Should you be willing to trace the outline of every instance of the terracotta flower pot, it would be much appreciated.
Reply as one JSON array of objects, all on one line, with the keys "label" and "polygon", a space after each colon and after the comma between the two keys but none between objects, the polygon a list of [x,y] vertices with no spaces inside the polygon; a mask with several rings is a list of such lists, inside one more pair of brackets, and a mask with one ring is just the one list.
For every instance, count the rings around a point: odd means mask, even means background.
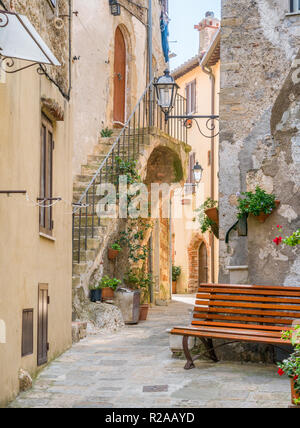
[{"label": "terracotta flower pot", "polygon": [[[258,215],[260,216],[255,216],[255,217],[260,223],[264,223],[266,220],[272,213],[267,214],[263,212],[262,212]],[[279,200],[275,200],[276,210],[279,207],[280,203],[280,201]]]},{"label": "terracotta flower pot", "polygon": [[291,401],[294,406],[295,404],[294,400],[300,398],[300,394],[296,392],[294,385],[294,380],[292,379],[290,379],[291,383]]},{"label": "terracotta flower pot", "polygon": [[149,304],[142,304],[144,305],[140,305],[140,313],[139,320],[142,321],[146,321],[147,319],[149,307]]},{"label": "terracotta flower pot", "polygon": [[118,257],[119,251],[117,250],[115,250],[111,248],[109,248],[108,251],[108,259],[110,260],[114,260]]},{"label": "terracotta flower pot", "polygon": [[217,208],[212,208],[205,210],[205,214],[206,214],[208,218],[217,224],[218,227],[219,225],[219,213]]},{"label": "terracotta flower pot", "polygon": [[112,288],[108,287],[107,288],[103,288],[102,291],[102,299],[103,301],[110,300],[114,299],[114,290]]},{"label": "terracotta flower pot", "polygon": [[176,281],[172,281],[172,294],[176,294],[177,292],[176,288],[177,284],[177,282]]}]

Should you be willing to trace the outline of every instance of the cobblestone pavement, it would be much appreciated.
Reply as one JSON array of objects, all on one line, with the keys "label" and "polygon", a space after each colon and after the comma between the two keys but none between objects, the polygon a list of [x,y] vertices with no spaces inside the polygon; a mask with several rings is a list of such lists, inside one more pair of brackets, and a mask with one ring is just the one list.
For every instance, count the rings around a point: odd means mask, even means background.
[{"label": "cobblestone pavement", "polygon": [[198,407],[288,407],[290,398],[289,380],[278,377],[275,366],[257,365],[252,364],[196,362],[197,368],[188,372],[183,369],[184,361],[172,358],[169,348],[169,339],[166,330],[177,324],[181,325],[188,324],[189,317],[188,309],[192,307],[193,298],[175,298],[179,300],[166,307],[156,307],[150,310],[149,320],[136,326],[128,326],[120,332],[111,334],[105,333],[95,336],[90,336],[74,346],[42,371],[35,382],[32,390],[21,394],[9,407],[32,407],[113,408]]}]

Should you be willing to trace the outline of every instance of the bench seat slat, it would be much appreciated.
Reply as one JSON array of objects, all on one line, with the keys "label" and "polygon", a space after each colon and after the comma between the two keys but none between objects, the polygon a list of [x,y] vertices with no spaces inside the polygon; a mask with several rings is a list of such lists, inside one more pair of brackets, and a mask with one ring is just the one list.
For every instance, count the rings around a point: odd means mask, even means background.
[{"label": "bench seat slat", "polygon": [[200,312],[216,313],[239,314],[251,315],[272,316],[286,318],[296,318],[300,315],[296,312],[286,312],[282,311],[258,310],[247,309],[233,308],[225,307],[227,308],[219,307],[195,307],[193,311]]},{"label": "bench seat slat", "polygon": [[265,309],[273,309],[288,310],[292,310],[299,311],[300,313],[300,305],[295,305],[273,304],[252,303],[238,302],[234,302],[228,301],[224,302],[210,299],[211,300],[199,300],[199,299],[195,301],[196,305],[205,305],[209,304],[209,306],[228,307],[248,308]]},{"label": "bench seat slat", "polygon": [[247,285],[227,284],[219,284],[203,283],[202,282],[201,287],[212,287],[217,289],[223,288],[227,289],[229,287],[234,289],[234,288],[255,290],[281,290],[285,292],[288,291],[296,291],[299,296],[300,288],[300,287],[280,286],[274,286],[254,285]]},{"label": "bench seat slat", "polygon": [[[254,329],[250,330],[244,329],[236,329],[233,324],[232,328],[225,327],[227,328],[209,326],[205,326],[193,327],[194,326],[185,327],[184,329],[195,331],[206,332],[209,334],[210,332],[219,333],[242,335],[245,336],[245,335],[256,336],[262,337],[277,338],[281,339],[281,332],[279,331],[258,330]],[[179,328],[179,329],[183,327],[175,327],[175,329]]]},{"label": "bench seat slat", "polygon": [[216,332],[202,332],[196,329],[195,330],[186,328],[187,329],[176,329],[176,328],[171,331],[171,334],[179,335],[183,336],[185,335],[199,337],[206,337],[220,339],[233,340],[247,342],[263,343],[276,344],[288,344],[289,342],[279,338],[269,337],[260,337],[252,335],[247,335],[215,333]]},{"label": "bench seat slat", "polygon": [[285,327],[283,326],[258,325],[256,324],[245,324],[231,323],[217,322],[202,320],[203,321],[195,320],[191,322],[193,326],[210,326],[236,328],[247,329],[251,330],[253,329],[257,330],[274,331],[278,331],[280,332],[284,330],[290,330],[290,326]]},{"label": "bench seat slat", "polygon": [[218,294],[198,293],[196,296],[197,299],[207,299],[212,301],[216,300],[225,301],[229,300],[232,301],[247,301],[254,302],[279,303],[288,304],[288,303],[300,305],[300,299],[295,298],[275,297],[254,296],[244,295],[232,295]]},{"label": "bench seat slat", "polygon": [[273,325],[279,324],[290,325],[291,327],[293,320],[291,319],[271,318],[267,317],[263,318],[264,317],[254,317],[248,316],[250,317],[242,316],[231,316],[221,315],[217,313],[205,313],[207,314],[199,313],[195,313],[193,318],[197,318],[211,320],[227,320],[241,322],[239,321],[252,322],[258,323],[256,322],[275,324]]},{"label": "bench seat slat", "polygon": [[[278,296],[299,297],[300,293],[300,286],[298,292],[294,291],[290,291],[282,292],[284,291],[266,290],[264,291],[260,289],[261,290],[239,289],[227,288],[217,289],[214,287],[210,286],[210,288],[200,288],[198,289],[198,293],[202,292],[207,293],[218,293],[222,292],[222,293],[243,295],[244,294],[249,295]],[[285,287],[288,288],[290,287]]]}]

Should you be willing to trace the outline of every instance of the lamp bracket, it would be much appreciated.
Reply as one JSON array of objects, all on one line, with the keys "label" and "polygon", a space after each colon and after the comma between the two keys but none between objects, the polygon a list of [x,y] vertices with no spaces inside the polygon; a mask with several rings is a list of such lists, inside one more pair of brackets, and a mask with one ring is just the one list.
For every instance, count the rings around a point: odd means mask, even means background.
[{"label": "lamp bracket", "polygon": [[[219,116],[217,115],[182,115],[170,116],[166,113],[166,122],[170,119],[182,119],[185,121],[185,125],[188,129],[192,127],[193,120],[196,124],[201,135],[207,138],[211,139],[216,137],[219,135],[219,131],[216,130],[216,125],[215,121],[219,122]],[[206,124],[205,122],[206,130],[211,131],[211,135],[208,135],[203,132],[198,121],[199,120],[205,120],[206,118]]]}]

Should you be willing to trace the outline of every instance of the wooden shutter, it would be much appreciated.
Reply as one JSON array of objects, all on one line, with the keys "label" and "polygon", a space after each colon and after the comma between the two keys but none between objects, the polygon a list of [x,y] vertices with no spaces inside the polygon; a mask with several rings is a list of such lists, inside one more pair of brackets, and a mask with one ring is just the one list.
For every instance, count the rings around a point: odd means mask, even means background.
[{"label": "wooden shutter", "polygon": [[21,353],[22,357],[33,354],[33,309],[24,309],[22,315],[22,351]]},{"label": "wooden shutter", "polygon": [[48,360],[48,347],[49,349],[48,342],[48,284],[40,284],[38,291],[38,333],[37,356],[37,362],[38,366],[45,364]]},{"label": "wooden shutter", "polygon": [[[43,116],[41,132],[41,169],[40,178],[40,198],[45,198],[45,199],[53,197],[53,154],[54,146],[53,135],[53,131],[51,123]],[[53,212],[52,207],[40,207],[40,231],[49,235],[52,235],[53,225],[53,220],[52,216]],[[51,205],[52,200],[48,200],[42,205]]]}]

